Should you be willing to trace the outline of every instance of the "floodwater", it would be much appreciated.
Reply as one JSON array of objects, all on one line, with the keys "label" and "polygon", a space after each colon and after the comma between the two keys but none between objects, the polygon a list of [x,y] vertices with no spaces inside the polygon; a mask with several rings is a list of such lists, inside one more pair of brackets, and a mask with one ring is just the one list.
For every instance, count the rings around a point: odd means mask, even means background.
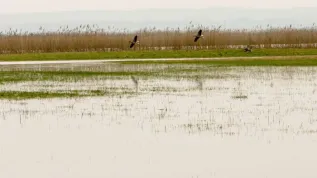
[{"label": "floodwater", "polygon": [[[78,98],[35,99],[18,101],[0,100],[0,177],[11,178],[29,177],[36,178],[121,178],[125,177],[134,178],[239,178],[317,178],[316,166],[317,156],[317,91],[317,67],[233,67],[228,70],[222,71],[221,75],[236,76],[221,78],[205,78],[200,84],[191,80],[180,80],[161,78],[140,79],[137,92],[132,95],[122,95]],[[68,82],[39,81],[35,82],[8,83],[0,86],[0,90],[18,90],[23,91],[77,89],[81,87],[86,89],[115,88],[125,88],[133,90],[135,86],[130,78],[117,80],[105,79]]]}]

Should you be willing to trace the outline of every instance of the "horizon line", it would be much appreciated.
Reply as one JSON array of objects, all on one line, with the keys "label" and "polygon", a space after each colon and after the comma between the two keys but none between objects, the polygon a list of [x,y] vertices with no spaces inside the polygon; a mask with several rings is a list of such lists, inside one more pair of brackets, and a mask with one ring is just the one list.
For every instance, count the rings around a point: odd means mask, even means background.
[{"label": "horizon line", "polygon": [[0,15],[16,15],[35,14],[40,14],[59,13],[78,12],[123,12],[140,11],[144,11],[163,10],[198,10],[217,9],[232,9],[251,10],[283,10],[302,9],[310,9],[317,8],[317,6],[306,6],[288,7],[280,8],[282,7],[273,8],[275,7],[270,8],[266,7],[253,7],[225,6],[212,6],[214,7],[209,6],[211,7],[193,8],[145,8],[141,8],[121,9],[94,9],[96,10],[90,9],[68,10],[63,10],[43,11],[23,12],[0,12]]}]

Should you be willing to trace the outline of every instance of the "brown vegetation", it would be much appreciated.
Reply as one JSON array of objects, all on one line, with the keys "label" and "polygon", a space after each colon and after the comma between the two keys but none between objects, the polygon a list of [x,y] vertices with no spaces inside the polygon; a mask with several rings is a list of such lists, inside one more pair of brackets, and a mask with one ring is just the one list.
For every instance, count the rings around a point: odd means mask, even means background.
[{"label": "brown vegetation", "polygon": [[[110,32],[105,29],[101,29],[94,25],[83,25],[73,29],[66,27],[62,27],[57,31],[47,31],[41,27],[37,33],[24,32],[16,30],[11,30],[4,33],[0,33],[0,53],[19,53],[42,52],[58,52],[91,51],[108,51],[129,50],[129,40],[132,40],[135,34],[139,34],[140,45],[131,50],[159,50],[168,49],[172,50],[187,49],[194,49],[198,48],[202,49],[223,48],[241,48],[252,44],[254,48],[291,47],[311,48],[316,47],[317,39],[317,29],[315,26],[302,28],[292,28],[291,26],[282,28],[273,28],[268,25],[266,29],[258,28],[251,30],[237,30],[217,28],[213,28],[197,27],[191,26],[184,29],[168,29],[160,30],[153,28],[148,28],[142,29],[136,32],[130,32],[125,29]],[[203,29],[205,39],[201,39],[196,43],[193,42],[194,36],[199,28]]]}]

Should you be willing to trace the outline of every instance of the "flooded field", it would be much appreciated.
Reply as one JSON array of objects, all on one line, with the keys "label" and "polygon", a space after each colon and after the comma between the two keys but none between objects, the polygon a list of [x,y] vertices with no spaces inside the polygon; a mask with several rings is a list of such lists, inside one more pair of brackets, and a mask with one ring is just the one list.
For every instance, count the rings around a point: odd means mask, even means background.
[{"label": "flooded field", "polygon": [[75,97],[32,98],[28,99],[4,98],[0,99],[0,177],[13,178],[27,177],[38,178],[117,178],[129,177],[142,178],[275,178],[315,178],[317,174],[315,170],[317,143],[317,67],[217,67],[206,65],[154,65],[144,64],[140,65],[112,63],[70,64],[10,65],[0,66],[2,76],[0,87],[1,93],[13,92],[43,92],[98,91],[98,95]]}]

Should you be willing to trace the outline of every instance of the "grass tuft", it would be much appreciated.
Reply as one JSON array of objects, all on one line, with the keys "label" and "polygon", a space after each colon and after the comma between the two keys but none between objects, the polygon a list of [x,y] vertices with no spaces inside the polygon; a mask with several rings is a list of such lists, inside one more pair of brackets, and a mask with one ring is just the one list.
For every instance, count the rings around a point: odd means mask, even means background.
[{"label": "grass tuft", "polygon": [[91,90],[87,91],[83,90],[70,90],[66,91],[17,91],[0,91],[0,99],[18,100],[29,99],[37,99],[58,98],[67,98],[82,97],[103,96],[117,95],[121,95],[134,94],[131,92],[107,92],[99,90]]}]

